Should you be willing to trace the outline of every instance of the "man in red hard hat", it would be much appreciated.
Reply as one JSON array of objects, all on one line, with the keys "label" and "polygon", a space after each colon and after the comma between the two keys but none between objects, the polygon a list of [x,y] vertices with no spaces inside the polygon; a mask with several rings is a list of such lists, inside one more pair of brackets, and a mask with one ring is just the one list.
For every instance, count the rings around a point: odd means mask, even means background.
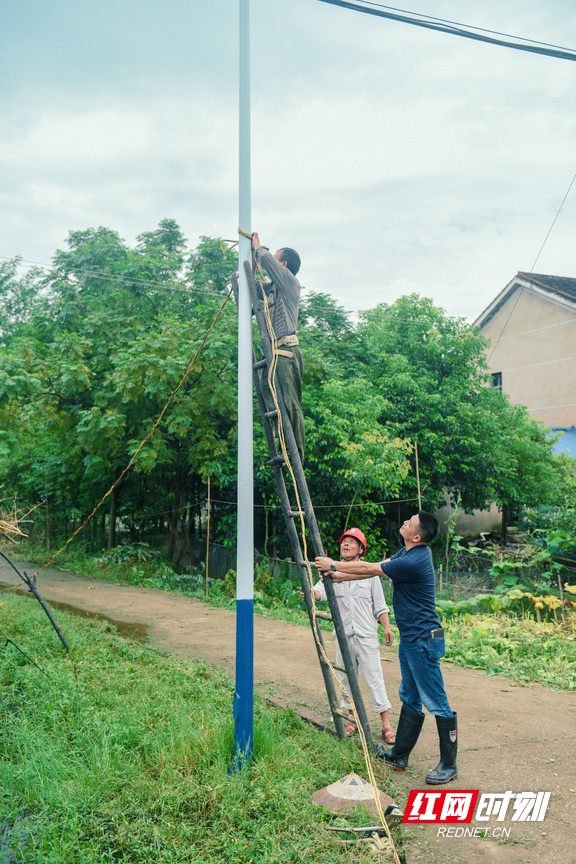
[{"label": "man in red hard hat", "polygon": [[377,563],[358,561],[336,562],[325,556],[316,556],[316,566],[320,572],[329,574],[336,584],[346,580],[367,580],[384,575],[393,583],[393,604],[396,622],[400,636],[399,658],[402,677],[399,692],[402,704],[394,747],[383,752],[382,757],[394,770],[403,771],[408,767],[409,757],[418,740],[425,718],[423,706],[435,717],[440,747],[440,760],[437,766],[426,774],[425,782],[430,785],[444,784],[456,778],[458,773],[457,762],[458,741],[457,714],[452,709],[446,693],[440,662],[445,653],[444,631],[437,611],[435,574],[430,544],[438,534],[440,526],[435,516],[426,511],[421,510],[404,521],[399,531],[405,545],[388,559]]},{"label": "man in red hard hat", "polygon": [[[387,744],[393,744],[396,738],[389,719],[390,703],[386,691],[382,669],[378,636],[378,621],[383,625],[386,645],[390,646],[394,639],[389,620],[389,609],[385,601],[380,579],[376,577],[368,580],[342,582],[333,586],[356,670],[361,670],[372,699],[374,712],[381,715],[382,735]],[[342,561],[358,561],[366,551],[366,537],[359,528],[354,527],[345,531],[340,538],[340,552]],[[347,695],[342,697],[342,707],[350,711],[351,695],[348,679],[344,673],[338,673]],[[314,587],[315,600],[327,600],[323,582],[319,581]],[[353,735],[357,730],[356,724],[352,721],[346,725],[346,735]],[[343,662],[338,643],[336,641],[336,664],[342,666]]]}]

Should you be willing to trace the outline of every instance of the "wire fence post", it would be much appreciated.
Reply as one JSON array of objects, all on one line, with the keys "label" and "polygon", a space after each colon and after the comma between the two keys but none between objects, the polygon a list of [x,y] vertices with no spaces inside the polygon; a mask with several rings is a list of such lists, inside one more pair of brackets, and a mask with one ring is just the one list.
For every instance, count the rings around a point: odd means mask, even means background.
[{"label": "wire fence post", "polygon": [[205,596],[208,597],[209,593],[209,563],[210,541],[211,500],[211,479],[209,475],[207,483],[207,514],[206,537],[205,573]]},{"label": "wire fence post", "polygon": [[418,501],[418,505],[420,512],[422,509],[422,505],[421,490],[420,481],[419,468],[418,445],[416,440],[414,445],[415,453],[415,461],[416,471],[417,487]]}]

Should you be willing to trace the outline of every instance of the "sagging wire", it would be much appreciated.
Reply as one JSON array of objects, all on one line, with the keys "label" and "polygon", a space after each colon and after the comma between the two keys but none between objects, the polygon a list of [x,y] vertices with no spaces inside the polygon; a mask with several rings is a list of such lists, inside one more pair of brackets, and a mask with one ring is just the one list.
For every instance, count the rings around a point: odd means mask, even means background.
[{"label": "sagging wire", "polygon": [[554,217],[551,225],[541,246],[529,272],[532,274],[555,225],[557,220],[568,197],[573,185],[576,180],[576,174],[574,174],[562,201]]},{"label": "sagging wire", "polygon": [[[470,25],[464,25],[431,16],[423,16],[418,13],[407,12],[403,15],[397,14],[393,7],[389,7],[367,0],[357,0],[357,2],[348,2],[348,0],[319,0],[322,2],[354,11],[413,25],[423,28],[498,46],[565,60],[576,61],[576,50],[569,48],[563,48],[523,37],[512,37],[516,42],[501,38],[496,38],[498,31],[490,31],[483,28],[474,28]],[[493,36],[485,35],[492,32]],[[364,7],[358,4],[364,2]]]},{"label": "sagging wire", "polygon": [[[105,280],[111,283],[124,284],[131,286],[136,286],[144,288],[161,288],[172,292],[181,293],[191,296],[195,293],[202,293],[202,296],[209,295],[221,297],[223,292],[203,288],[195,288],[189,283],[185,283],[180,287],[167,281],[160,281],[152,279],[143,279],[131,276],[124,276],[97,270],[83,269],[77,273],[73,274],[79,282],[83,280],[84,284],[86,279],[97,280]],[[5,260],[9,262],[16,261],[19,266],[42,270],[49,272],[53,266],[47,263],[28,261],[17,256],[10,256],[0,255],[0,260]],[[227,251],[223,244],[234,242],[225,240],[220,242],[221,251]]]},{"label": "sagging wire", "polygon": [[[305,518],[294,470],[289,456],[284,433],[282,414],[280,410],[276,385],[276,370],[279,356],[276,344],[276,337],[269,308],[268,300],[263,286],[265,275],[260,263],[253,254],[256,270],[259,275],[258,282],[263,303],[264,316],[272,348],[273,361],[268,368],[267,379],[277,416],[278,437],[283,458],[291,478],[300,521],[302,548],[312,604],[313,632],[318,649],[331,674],[337,687],[349,703],[351,712],[358,730],[366,768],[374,795],[375,807],[393,854],[395,864],[401,864],[390,829],[385,818],[380,799],[379,790],[371,761],[367,742],[362,724],[353,699],[347,693],[318,635],[317,608],[313,590],[314,580],[308,554]],[[239,233],[251,239],[251,235],[239,228]]]}]

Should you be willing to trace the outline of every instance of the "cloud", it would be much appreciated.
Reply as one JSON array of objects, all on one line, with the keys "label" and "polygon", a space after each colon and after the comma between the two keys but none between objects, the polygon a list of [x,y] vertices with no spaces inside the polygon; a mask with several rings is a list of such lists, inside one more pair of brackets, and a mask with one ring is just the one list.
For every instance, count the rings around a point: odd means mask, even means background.
[{"label": "cloud", "polygon": [[[576,120],[573,99],[576,65],[504,50],[350,12],[308,0],[280,4],[251,0],[252,66],[252,225],[270,245],[292,245],[303,254],[302,278],[308,287],[331,293],[347,308],[355,309],[394,299],[399,291],[421,291],[455,313],[476,316],[519,269],[530,269],[575,171],[573,160]],[[106,224],[130,242],[166,217],[176,218],[193,246],[201,234],[235,237],[238,215],[237,2],[217,0],[205,5],[174,0],[168,13],[146,0],[133,12],[133,4],[104,0],[98,19],[80,4],[62,0],[48,6],[36,0],[22,0],[7,18],[0,61],[11,84],[0,92],[3,123],[0,132],[0,254],[47,261],[72,230]],[[562,43],[576,23],[574,5],[563,0],[527,0],[520,5],[487,0],[470,23]],[[576,275],[574,188],[538,263],[541,272]],[[439,17],[454,18],[456,6],[447,0],[436,0],[427,11]]]},{"label": "cloud", "polygon": [[61,112],[48,112],[40,117],[14,150],[21,164],[42,161],[44,165],[59,166],[65,164],[67,169],[90,165],[96,170],[113,162],[121,163],[149,151],[153,134],[153,124],[150,118],[119,106],[95,111],[67,113]]}]

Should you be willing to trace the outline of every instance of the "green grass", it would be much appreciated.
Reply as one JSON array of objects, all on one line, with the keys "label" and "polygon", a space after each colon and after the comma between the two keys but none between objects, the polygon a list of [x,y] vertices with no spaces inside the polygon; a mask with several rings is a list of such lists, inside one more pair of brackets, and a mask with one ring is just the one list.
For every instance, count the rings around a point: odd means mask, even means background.
[{"label": "green grass", "polygon": [[[273,709],[255,698],[254,751],[250,769],[228,776],[233,751],[232,683],[228,677],[201,662],[186,662],[167,657],[141,644],[119,638],[106,624],[58,613],[73,651],[66,656],[39,606],[26,599],[6,593],[0,597],[0,629],[44,669],[45,674],[6,640],[0,651],[0,861],[15,864],[104,864],[123,861],[132,864],[208,864],[212,862],[307,862],[327,864],[371,859],[360,847],[345,848],[325,829],[336,817],[313,803],[310,794],[351,771],[367,776],[360,752],[354,742],[343,742],[306,724],[287,710]],[[384,766],[375,765],[381,786],[394,796],[393,781]],[[373,818],[361,813],[344,818],[344,825],[369,824]]]}]

